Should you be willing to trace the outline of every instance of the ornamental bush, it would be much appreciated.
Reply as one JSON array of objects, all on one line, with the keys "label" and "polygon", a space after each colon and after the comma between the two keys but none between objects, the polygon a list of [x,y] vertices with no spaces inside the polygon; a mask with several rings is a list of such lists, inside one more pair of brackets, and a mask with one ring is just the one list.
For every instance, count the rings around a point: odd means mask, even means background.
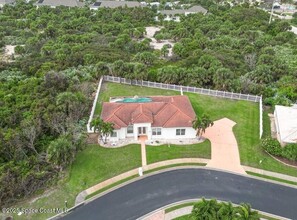
[{"label": "ornamental bush", "polygon": [[297,144],[287,144],[282,150],[282,156],[288,159],[293,161],[297,161]]},{"label": "ornamental bush", "polygon": [[273,155],[278,156],[282,156],[282,149],[280,143],[275,139],[270,138],[266,138],[261,141],[261,146],[264,150]]}]

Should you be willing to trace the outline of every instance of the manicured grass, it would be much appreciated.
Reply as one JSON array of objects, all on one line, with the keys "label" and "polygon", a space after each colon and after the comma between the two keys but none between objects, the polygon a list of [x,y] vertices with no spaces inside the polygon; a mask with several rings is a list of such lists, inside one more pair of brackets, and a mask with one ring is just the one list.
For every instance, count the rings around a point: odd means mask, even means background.
[{"label": "manicured grass", "polygon": [[171,168],[176,167],[190,166],[194,167],[192,166],[205,166],[208,164],[204,163],[183,163],[179,164],[173,164],[165,166],[159,167],[154,169],[148,170],[143,172],[143,174],[147,174],[162,170]]},{"label": "manicured grass", "polygon": [[190,202],[186,203],[178,205],[165,209],[165,213],[168,213],[173,211],[179,209],[190,206],[192,206],[196,203],[194,202]]},{"label": "manicured grass", "polygon": [[100,193],[110,189],[116,186],[126,182],[133,179],[138,177],[138,175],[134,175],[129,177],[114,183],[109,185],[108,186],[101,189],[102,190],[95,191],[95,192],[88,195],[87,195],[85,199],[88,199],[94,196],[99,194]]},{"label": "manicured grass", "polygon": [[[286,166],[272,158],[263,151],[259,145],[260,141],[259,136],[259,104],[254,102],[232,100],[190,93],[183,93],[188,96],[197,115],[204,113],[209,114],[212,120],[217,120],[226,117],[238,123],[233,128],[239,147],[241,163],[245,165],[290,175],[297,176],[297,169]],[[132,96],[137,95],[141,96],[158,95],[175,95],[180,94],[179,92],[160,89],[156,89],[144,87],[127,85],[115,83],[104,83],[102,93],[100,94],[99,101],[108,101],[110,96]],[[97,113],[100,114],[100,103],[97,107]],[[148,158],[149,163],[153,160],[157,161],[159,160]],[[266,122],[264,129],[268,127]],[[261,159],[263,163],[259,163]],[[266,119],[264,118],[264,124]]]},{"label": "manicured grass", "polygon": [[[97,145],[89,145],[86,149],[79,153],[69,172],[69,175],[64,182],[60,182],[58,187],[49,195],[39,199],[31,203],[28,201],[15,205],[15,207],[34,208],[65,208],[64,200],[68,200],[68,207],[73,206],[75,199],[79,192],[105,180],[125,172],[141,166],[141,150],[140,145],[135,144],[124,147],[108,149],[107,148],[103,148]],[[15,216],[15,219],[45,219],[54,214],[34,214],[36,215],[24,216]]]},{"label": "manicured grass", "polygon": [[167,160],[181,158],[210,158],[211,156],[211,150],[210,143],[207,139],[203,142],[198,144],[186,145],[170,145],[152,146],[148,145],[146,146],[147,160],[148,164],[155,163],[155,162]]},{"label": "manicured grass", "polygon": [[273,113],[273,109],[271,107],[266,109],[263,112],[263,133],[262,138],[266,138],[271,137],[271,126],[270,119],[268,115],[269,113]]},{"label": "manicured grass", "polygon": [[[259,135],[259,107],[258,103],[243,101],[239,101],[194,94],[188,94],[194,109],[197,114],[205,113],[209,114],[212,120],[216,120],[225,117],[229,118],[237,123],[233,129],[239,148],[241,164],[258,168],[295,176],[297,176],[297,170],[294,168],[286,166],[272,158],[261,149]],[[263,163],[259,163],[261,159]],[[263,128],[267,128],[267,126]]]},{"label": "manicured grass", "polygon": [[190,215],[186,215],[175,218],[172,220],[191,220],[191,215],[189,214]]},{"label": "manicured grass", "polygon": [[255,173],[247,171],[248,174],[259,177],[268,179],[276,181],[281,182],[288,184],[295,185],[296,187],[297,183],[297,182],[295,182],[287,180],[274,177],[260,174]]}]

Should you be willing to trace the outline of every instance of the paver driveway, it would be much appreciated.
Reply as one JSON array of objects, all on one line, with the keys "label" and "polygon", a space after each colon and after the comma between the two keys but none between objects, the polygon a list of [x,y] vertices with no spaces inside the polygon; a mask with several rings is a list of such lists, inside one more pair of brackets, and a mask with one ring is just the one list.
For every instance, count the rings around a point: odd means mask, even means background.
[{"label": "paver driveway", "polygon": [[240,159],[238,147],[236,139],[232,130],[233,126],[237,123],[227,118],[223,118],[214,122],[214,126],[207,128],[205,133],[203,136],[209,139],[211,143],[211,159],[207,166],[210,167],[224,170],[238,173],[242,174],[246,174],[243,168],[240,164]]}]

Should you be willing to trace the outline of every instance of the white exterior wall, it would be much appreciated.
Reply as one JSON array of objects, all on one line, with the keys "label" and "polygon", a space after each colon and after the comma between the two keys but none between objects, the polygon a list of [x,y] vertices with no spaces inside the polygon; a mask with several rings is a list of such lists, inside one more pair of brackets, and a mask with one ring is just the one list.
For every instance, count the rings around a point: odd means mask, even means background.
[{"label": "white exterior wall", "polygon": [[147,134],[146,134],[149,140],[150,140],[152,136],[151,123],[136,123],[138,124],[134,124],[134,139],[137,140],[138,140],[138,128],[141,127],[146,127],[147,130],[146,131]]},{"label": "white exterior wall", "polygon": [[[107,139],[112,142],[115,142],[128,137],[134,137],[135,140],[138,140],[138,128],[141,127],[146,127],[147,131],[148,140],[167,139],[191,139],[196,138],[196,132],[193,128],[189,127],[166,128],[161,128],[161,135],[152,135],[152,128],[150,123],[137,123],[139,124],[134,124],[134,130],[133,134],[127,134],[127,128],[123,128],[115,130],[113,131],[117,132],[117,137],[108,137]],[[176,135],[176,129],[185,129],[185,135]]]},{"label": "white exterior wall", "polygon": [[274,111],[275,126],[276,128],[277,136],[277,140],[282,144],[283,144],[281,140],[279,126],[278,122],[277,113],[278,112]]},{"label": "white exterior wall", "polygon": [[180,22],[180,17],[179,16],[171,15],[173,16],[167,15],[164,17],[164,21],[173,21]]},{"label": "white exterior wall", "polygon": [[[161,131],[161,135],[156,135],[152,136],[152,139],[191,139],[196,137],[196,133],[195,129],[194,129],[190,127],[178,127],[176,128],[162,128]],[[176,135],[176,129],[186,129],[185,134],[186,135]]]},{"label": "white exterior wall", "polygon": [[109,135],[108,140],[112,142],[113,142],[117,141],[121,139],[125,139],[126,137],[126,128],[120,128],[122,129],[114,130],[114,132],[117,132],[117,137],[110,137]]}]

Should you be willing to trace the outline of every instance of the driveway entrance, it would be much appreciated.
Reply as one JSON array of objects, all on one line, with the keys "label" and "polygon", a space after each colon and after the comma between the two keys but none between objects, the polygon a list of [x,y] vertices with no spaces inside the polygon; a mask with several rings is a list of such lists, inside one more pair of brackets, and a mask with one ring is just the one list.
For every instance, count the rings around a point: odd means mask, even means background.
[{"label": "driveway entrance", "polygon": [[240,159],[238,147],[236,139],[232,130],[233,126],[237,123],[227,118],[223,118],[214,122],[214,126],[207,128],[205,133],[203,136],[209,139],[211,143],[211,159],[207,166],[210,167],[224,170],[238,173],[242,174],[246,174],[243,168],[240,163]]}]

